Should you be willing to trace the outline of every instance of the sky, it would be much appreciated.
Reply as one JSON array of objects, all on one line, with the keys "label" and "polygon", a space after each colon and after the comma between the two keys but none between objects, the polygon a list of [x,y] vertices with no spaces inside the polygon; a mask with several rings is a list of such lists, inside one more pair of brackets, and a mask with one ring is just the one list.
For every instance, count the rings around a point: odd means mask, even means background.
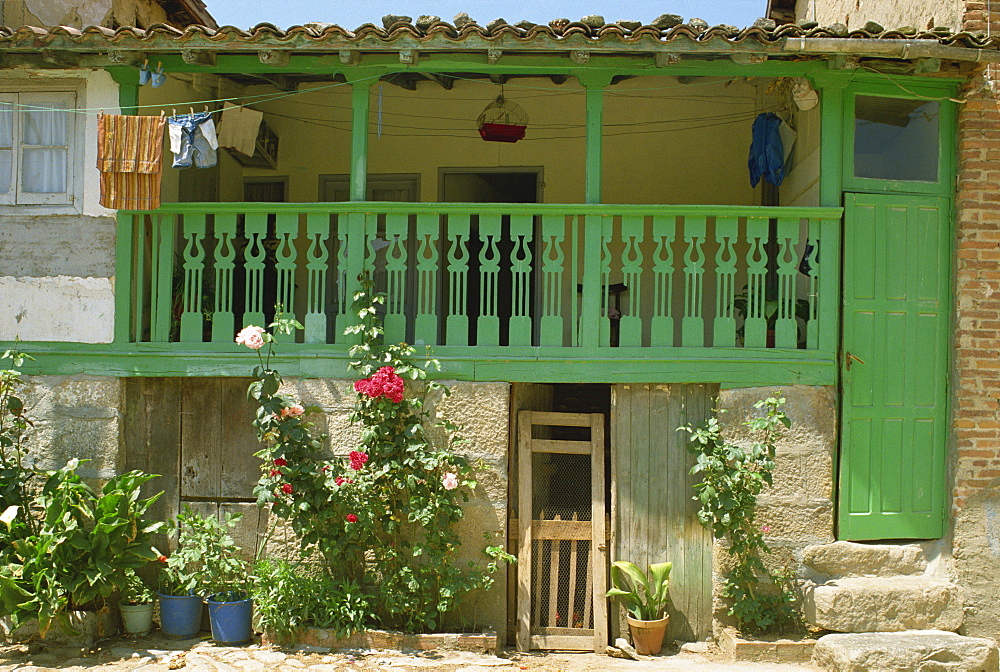
[{"label": "sky", "polygon": [[286,0],[276,2],[266,0],[205,0],[207,7],[220,25],[234,25],[245,29],[265,21],[283,28],[308,22],[334,23],[351,30],[369,22],[381,26],[381,17],[388,14],[406,15],[415,19],[422,14],[435,15],[450,23],[456,13],[464,11],[482,25],[500,16],[512,24],[522,20],[544,23],[556,18],[575,20],[590,14],[600,14],[609,22],[625,19],[648,22],[664,13],[678,14],[686,19],[702,18],[711,25],[729,24],[741,27],[751,24],[765,12],[767,0],[670,0],[661,4],[635,0],[510,0],[502,2],[497,0]]}]

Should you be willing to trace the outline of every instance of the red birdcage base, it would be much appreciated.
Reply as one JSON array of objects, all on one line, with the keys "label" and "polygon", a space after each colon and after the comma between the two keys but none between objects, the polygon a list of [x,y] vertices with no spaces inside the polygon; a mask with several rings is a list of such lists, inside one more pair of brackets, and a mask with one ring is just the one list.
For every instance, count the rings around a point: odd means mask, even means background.
[{"label": "red birdcage base", "polygon": [[525,137],[526,126],[520,125],[489,123],[484,123],[479,127],[479,131],[482,138],[487,141],[504,142],[513,143]]}]

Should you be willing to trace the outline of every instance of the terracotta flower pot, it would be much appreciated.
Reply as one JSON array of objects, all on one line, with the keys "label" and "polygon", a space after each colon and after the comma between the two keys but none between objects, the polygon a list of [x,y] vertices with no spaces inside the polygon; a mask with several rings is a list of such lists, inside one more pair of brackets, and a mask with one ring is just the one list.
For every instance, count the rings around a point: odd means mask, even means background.
[{"label": "terracotta flower pot", "polygon": [[662,647],[666,629],[669,622],[669,614],[661,619],[650,621],[638,620],[626,615],[632,638],[633,645],[639,654],[652,655],[660,653]]}]

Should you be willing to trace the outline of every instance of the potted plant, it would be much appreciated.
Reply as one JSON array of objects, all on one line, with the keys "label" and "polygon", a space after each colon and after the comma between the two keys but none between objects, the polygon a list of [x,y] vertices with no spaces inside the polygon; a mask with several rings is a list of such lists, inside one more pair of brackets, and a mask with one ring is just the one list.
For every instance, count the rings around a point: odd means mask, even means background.
[{"label": "potted plant", "polygon": [[135,635],[147,635],[151,629],[155,596],[133,569],[126,569],[125,585],[122,591],[119,607],[121,612],[123,625],[126,634]]},{"label": "potted plant", "polygon": [[252,636],[252,601],[249,591],[249,565],[241,556],[241,548],[235,544],[229,531],[242,518],[240,514],[226,513],[222,522],[214,518],[204,518],[199,521],[198,529],[202,562],[201,569],[201,582],[207,602],[213,639],[220,645],[240,644],[249,641]]},{"label": "potted plant", "polygon": [[634,563],[626,561],[616,561],[612,563],[611,574],[613,587],[606,593],[608,597],[623,597],[628,614],[626,618],[636,651],[641,654],[658,654],[661,650],[666,628],[669,622],[669,617],[666,613],[668,598],[669,575],[672,568],[672,562],[650,564],[648,574],[642,571]]},{"label": "potted plant", "polygon": [[202,518],[185,506],[184,510],[167,523],[169,535],[177,534],[177,548],[168,556],[155,550],[160,564],[158,597],[160,604],[160,620],[162,633],[167,637],[182,639],[193,637],[200,631],[203,601],[201,575],[203,548],[200,530]]}]

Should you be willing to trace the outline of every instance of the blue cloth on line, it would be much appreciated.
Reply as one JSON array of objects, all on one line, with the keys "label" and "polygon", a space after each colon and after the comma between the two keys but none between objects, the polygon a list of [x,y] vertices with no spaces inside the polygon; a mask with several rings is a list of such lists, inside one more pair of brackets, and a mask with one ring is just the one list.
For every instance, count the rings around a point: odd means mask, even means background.
[{"label": "blue cloth on line", "polygon": [[216,165],[218,145],[214,123],[208,112],[173,116],[168,119],[168,132],[174,159],[172,168],[189,168],[193,165],[198,168],[210,168]]},{"label": "blue cloth on line", "polygon": [[782,183],[784,176],[784,156],[783,145],[779,131],[782,120],[773,113],[760,113],[755,120],[752,129],[752,141],[749,152],[748,164],[750,175],[751,186],[756,187],[761,178],[776,186]]}]

